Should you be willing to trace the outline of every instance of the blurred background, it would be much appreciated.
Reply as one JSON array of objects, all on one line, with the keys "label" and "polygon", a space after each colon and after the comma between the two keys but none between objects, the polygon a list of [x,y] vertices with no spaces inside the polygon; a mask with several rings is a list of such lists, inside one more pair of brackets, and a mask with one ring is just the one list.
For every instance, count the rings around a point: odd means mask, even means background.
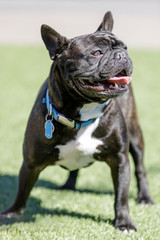
[{"label": "blurred background", "polygon": [[23,44],[42,43],[40,35],[40,26],[44,23],[51,26],[64,35],[70,38],[81,34],[94,32],[100,23],[105,12],[109,10],[112,11],[115,20],[114,33],[124,40],[128,45],[129,47],[140,48],[160,48],[160,1],[158,0],[79,0],[0,0],[0,43]]}]

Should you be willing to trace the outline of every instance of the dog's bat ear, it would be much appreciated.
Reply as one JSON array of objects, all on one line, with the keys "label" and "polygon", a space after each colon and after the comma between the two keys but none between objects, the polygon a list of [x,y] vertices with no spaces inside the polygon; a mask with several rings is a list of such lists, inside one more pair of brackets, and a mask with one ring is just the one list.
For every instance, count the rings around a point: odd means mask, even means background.
[{"label": "dog's bat ear", "polygon": [[64,48],[64,46],[68,45],[68,42],[66,38],[60,35],[60,34],[50,27],[46,25],[42,25],[41,28],[41,35],[45,45],[49,52],[51,59],[54,60],[55,56],[61,49],[62,48]]},{"label": "dog's bat ear", "polygon": [[108,31],[112,32],[114,22],[112,14],[109,10],[108,12],[105,13],[107,14],[105,14],[102,22],[98,28],[97,31]]}]

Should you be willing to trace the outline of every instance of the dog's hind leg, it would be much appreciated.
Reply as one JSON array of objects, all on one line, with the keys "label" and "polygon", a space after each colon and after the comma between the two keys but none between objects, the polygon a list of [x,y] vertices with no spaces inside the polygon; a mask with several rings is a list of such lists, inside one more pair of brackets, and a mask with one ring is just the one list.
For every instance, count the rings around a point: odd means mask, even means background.
[{"label": "dog's hind leg", "polygon": [[76,181],[77,179],[79,170],[73,170],[75,171],[70,171],[69,174],[68,178],[64,185],[60,187],[60,189],[65,190],[66,189],[75,190]]},{"label": "dog's hind leg", "polygon": [[146,172],[143,161],[144,149],[144,144],[142,134],[138,121],[137,116],[134,116],[134,124],[131,125],[129,129],[130,133],[130,148],[129,150],[133,158],[135,165],[135,173],[137,180],[138,191],[138,195],[137,202],[139,203],[148,204],[152,204],[153,202],[150,195],[148,185],[146,174]]}]

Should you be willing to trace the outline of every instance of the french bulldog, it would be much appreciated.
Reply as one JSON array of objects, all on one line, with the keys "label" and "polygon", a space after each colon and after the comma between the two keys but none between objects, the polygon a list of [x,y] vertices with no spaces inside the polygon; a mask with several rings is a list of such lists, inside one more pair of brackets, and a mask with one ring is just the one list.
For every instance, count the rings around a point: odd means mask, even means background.
[{"label": "french bulldog", "polygon": [[14,217],[23,212],[30,193],[41,171],[49,165],[58,165],[63,167],[70,171],[70,176],[64,187],[69,188],[74,188],[78,171],[77,169],[88,166],[96,161],[105,162],[110,166],[115,193],[115,201],[114,205],[115,215],[114,223],[116,228],[122,230],[137,230],[129,214],[128,197],[130,178],[129,151],[131,154],[135,164],[135,173],[138,185],[138,203],[153,203],[149,192],[143,160],[143,151],[144,145],[136,111],[135,103],[130,82],[133,69],[131,60],[127,52],[127,46],[112,33],[113,23],[113,18],[111,12],[107,12],[96,32],[86,35],[79,36],[71,39],[66,38],[47,25],[42,25],[41,30],[42,38],[52,61],[53,61],[49,75],[39,92],[30,115],[26,129],[23,147],[23,154],[24,160],[19,175],[19,183],[17,195],[15,200],[11,207],[0,214],[6,217]]}]

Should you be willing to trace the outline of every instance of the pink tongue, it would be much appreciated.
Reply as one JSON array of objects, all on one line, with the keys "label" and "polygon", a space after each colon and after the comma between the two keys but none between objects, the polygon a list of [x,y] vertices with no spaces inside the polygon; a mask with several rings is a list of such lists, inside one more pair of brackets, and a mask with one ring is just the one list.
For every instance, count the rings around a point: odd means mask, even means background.
[{"label": "pink tongue", "polygon": [[117,83],[119,85],[128,85],[132,79],[132,77],[124,76],[120,76],[122,77],[113,77],[107,80],[109,83]]}]

